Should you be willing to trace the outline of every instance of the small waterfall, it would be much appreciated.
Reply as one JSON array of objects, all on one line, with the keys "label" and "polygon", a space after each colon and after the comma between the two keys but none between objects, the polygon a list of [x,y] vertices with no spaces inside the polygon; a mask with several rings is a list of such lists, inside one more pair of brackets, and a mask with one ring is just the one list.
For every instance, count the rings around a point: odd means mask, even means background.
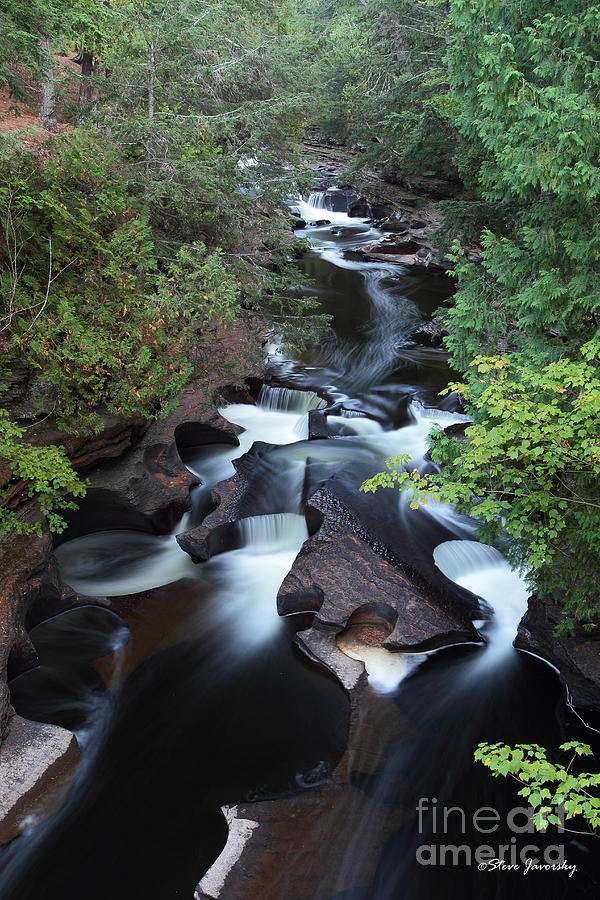
[{"label": "small waterfall", "polygon": [[434,559],[437,566],[452,582],[459,583],[467,574],[471,575],[491,569],[508,565],[499,551],[488,545],[476,542],[466,541],[451,541],[439,545],[434,552]]},{"label": "small waterfall", "polygon": [[[247,518],[237,522],[245,545],[239,549],[220,554],[204,564],[207,574],[217,587],[220,594],[213,608],[212,627],[220,630],[223,635],[223,646],[227,648],[227,654],[234,654],[234,659],[243,658],[257,650],[279,630],[283,622],[278,614],[276,600],[278,591],[303,543],[309,537],[304,515],[282,513]],[[189,634],[190,622],[185,626]]]},{"label": "small waterfall", "polygon": [[426,407],[417,400],[413,400],[410,405],[410,411],[414,419],[415,418],[434,420],[438,422],[442,428],[448,425],[460,423],[472,423],[472,417],[455,412],[450,411],[433,407]]},{"label": "small waterfall", "polygon": [[481,658],[486,667],[511,651],[519,623],[526,610],[529,592],[523,579],[518,572],[512,570],[502,555],[494,548],[478,542],[457,540],[442,543],[434,550],[434,560],[437,567],[452,581],[482,598],[493,610],[494,616],[486,633],[489,644]]},{"label": "small waterfall", "polygon": [[249,517],[238,522],[244,545],[250,547],[257,553],[270,553],[291,550],[297,551],[308,536],[306,522],[303,516],[291,513],[279,513],[269,515]]},{"label": "small waterfall", "polygon": [[322,409],[327,406],[327,402],[312,391],[303,391],[282,387],[273,387],[263,384],[257,402],[257,406],[262,409],[285,412],[292,412],[300,414],[306,413],[311,410]]},{"label": "small waterfall", "polygon": [[300,216],[309,223],[318,220],[326,220],[329,224],[346,226],[354,228],[365,220],[355,217],[350,217],[347,212],[347,203],[345,195],[336,188],[330,188],[325,191],[317,191],[310,193],[308,200],[301,198],[294,203],[295,208]]},{"label": "small waterfall", "polygon": [[308,196],[307,205],[312,208],[328,211],[332,211],[332,206],[331,199],[324,190],[320,192],[313,192]]}]

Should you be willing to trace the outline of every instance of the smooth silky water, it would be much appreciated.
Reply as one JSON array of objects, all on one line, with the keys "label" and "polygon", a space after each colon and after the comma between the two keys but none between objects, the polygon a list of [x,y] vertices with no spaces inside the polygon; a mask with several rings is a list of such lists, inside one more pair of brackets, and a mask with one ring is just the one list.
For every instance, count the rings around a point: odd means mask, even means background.
[{"label": "smooth silky water", "polygon": [[[305,894],[288,892],[284,870],[269,897],[290,900],[435,900],[447,897],[528,897],[541,886],[548,897],[595,896],[584,875],[571,882],[559,874],[479,873],[476,866],[419,865],[414,858],[419,847],[441,844],[512,844],[505,828],[482,836],[456,814],[444,835],[432,810],[457,805],[468,819],[482,805],[505,812],[517,803],[514,787],[472,763],[473,750],[480,740],[538,741],[552,747],[573,730],[554,671],[511,647],[528,594],[497,551],[474,542],[474,524],[440,503],[410,511],[405,497],[392,491],[358,497],[358,485],[392,454],[406,454],[424,472],[428,431],[464,420],[451,396],[441,403],[435,394],[450,378],[445,352],[416,346],[409,336],[419,321],[452,293],[444,276],[416,273],[384,263],[363,263],[344,255],[380,236],[368,223],[347,217],[338,198],[324,191],[298,206],[306,222],[328,219],[332,224],[304,230],[313,247],[302,264],[325,311],[333,316],[332,330],[321,346],[311,348],[300,361],[272,352],[272,385],[263,388],[256,404],[233,404],[219,411],[242,429],[238,444],[187,448],[183,459],[203,484],[192,493],[192,508],[172,535],[157,536],[119,530],[83,536],[57,548],[64,579],[83,594],[107,599],[124,617],[97,608],[63,614],[31,631],[42,666],[15,679],[11,686],[19,713],[73,728],[83,742],[84,760],[62,810],[6,847],[0,858],[1,898],[101,898],[159,900],[187,897],[226,841],[226,828],[219,805],[291,793],[325,777],[339,759],[347,737],[348,703],[339,684],[294,648],[291,638],[307,619],[277,617],[276,593],[308,533],[302,507],[308,497],[329,480],[362,511],[368,503],[375,538],[396,531],[417,570],[439,573],[480,597],[485,644],[416,655],[363,651],[372,691],[385,713],[374,725],[366,704],[362,726],[379,764],[367,771],[360,753],[351,759],[346,796],[355,814],[345,817],[335,804],[314,825],[314,844],[326,858],[328,879]],[[245,455],[248,486],[238,548],[194,566],[175,541],[175,533],[193,527],[210,509],[210,486],[234,474],[234,460]],[[308,414],[328,403],[332,438],[308,441]],[[585,871],[592,857],[582,840],[565,843],[567,858]],[[519,834],[519,845],[552,840]],[[415,810],[421,797],[428,801],[420,823]],[[392,718],[402,725],[382,743]],[[290,847],[286,865],[294,866],[294,847]]]}]

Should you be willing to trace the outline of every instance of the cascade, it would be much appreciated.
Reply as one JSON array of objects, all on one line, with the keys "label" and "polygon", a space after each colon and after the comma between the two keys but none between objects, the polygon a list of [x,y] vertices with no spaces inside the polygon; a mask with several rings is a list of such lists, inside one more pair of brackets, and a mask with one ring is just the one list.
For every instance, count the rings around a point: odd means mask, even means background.
[{"label": "cascade", "polygon": [[[219,853],[225,838],[219,803],[285,796],[328,775],[339,759],[348,734],[347,699],[339,684],[301,658],[291,642],[296,625],[277,616],[277,593],[309,534],[303,512],[305,496],[332,478],[352,491],[390,456],[403,454],[424,471],[430,430],[470,420],[464,415],[432,407],[430,377],[435,363],[448,381],[443,352],[433,349],[416,360],[407,350],[423,313],[407,273],[400,267],[348,258],[382,233],[342,211],[330,191],[318,191],[295,204],[304,221],[326,220],[332,224],[305,229],[312,249],[304,262],[324,311],[333,316],[330,338],[294,361],[274,352],[269,364],[272,384],[262,387],[256,404],[229,404],[218,411],[242,429],[238,445],[221,444],[187,449],[184,462],[203,482],[193,495],[194,508],[168,536],[116,530],[85,535],[63,544],[56,552],[64,581],[82,595],[106,599],[162,588],[160,609],[151,595],[140,600],[131,648],[121,631],[108,648],[103,668],[113,700],[100,718],[93,703],[79,702],[87,757],[78,784],[55,819],[37,826],[0,859],[0,895],[7,900],[143,897],[147,900],[193,895],[193,886]],[[392,525],[430,557],[446,578],[480,598],[486,644],[410,654],[340,642],[343,652],[365,661],[372,693],[387,706],[379,725],[397,721],[397,730],[382,748],[349,761],[348,785],[336,784],[332,810],[302,832],[304,842],[314,827],[333,882],[329,895],[356,900],[413,900],[441,896],[479,899],[481,890],[476,871],[424,871],[415,863],[415,849],[425,836],[411,832],[410,814],[421,797],[449,799],[470,809],[488,802],[487,788],[471,764],[473,747],[487,735],[554,738],[552,711],[558,691],[555,675],[511,646],[527,600],[527,586],[496,549],[473,541],[474,524],[447,506],[432,503],[415,514],[400,494],[373,497],[394,517]],[[234,474],[234,462],[257,444],[245,515],[238,520],[239,545],[195,566],[175,541],[175,534],[202,521],[211,487]],[[52,657],[46,703],[57,715],[73,704],[62,652]],[[282,886],[276,900],[309,900],[289,892],[296,847],[281,855],[273,884]],[[308,440],[308,414],[323,409],[328,424],[345,428],[330,439]],[[546,678],[547,709],[532,703],[530,679]],[[117,853],[121,894],[115,894],[110,865]],[[530,896],[523,878],[509,887],[515,898]],[[339,831],[343,850],[330,859],[329,844]],[[367,721],[364,740],[378,742],[377,730]],[[98,868],[89,859],[90,846],[103,862]],[[68,640],[83,640],[85,622]],[[353,804],[367,798],[358,820]]]}]

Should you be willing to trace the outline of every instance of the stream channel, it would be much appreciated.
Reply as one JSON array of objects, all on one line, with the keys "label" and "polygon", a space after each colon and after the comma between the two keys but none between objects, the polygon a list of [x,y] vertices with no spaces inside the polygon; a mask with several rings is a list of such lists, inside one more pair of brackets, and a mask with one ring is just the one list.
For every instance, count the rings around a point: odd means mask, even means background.
[{"label": "stream channel", "polygon": [[[348,696],[334,675],[305,656],[292,639],[312,621],[309,613],[279,617],[276,606],[277,591],[309,533],[304,511],[307,498],[326,482],[352,493],[393,454],[407,454],[411,466],[425,469],[429,430],[465,421],[452,395],[441,401],[438,394],[451,377],[444,351],[415,344],[411,332],[452,294],[452,283],[443,275],[353,258],[350,252],[382,236],[368,222],[347,216],[343,194],[333,189],[297,203],[306,222],[328,220],[300,231],[312,245],[302,264],[322,307],[333,319],[329,338],[294,361],[271,348],[267,380],[254,405],[240,402],[221,409],[222,416],[243,428],[237,447],[227,443],[182,449],[183,461],[203,482],[193,493],[193,506],[171,536],[119,530],[82,535],[56,548],[63,579],[83,596],[108,599],[106,607],[86,606],[55,617],[31,630],[41,665],[10,683],[14,706],[21,715],[74,729],[83,748],[83,761],[61,810],[30,828],[0,853],[1,900],[167,900],[193,896],[195,887],[225,845],[228,831],[220,806],[289,797],[327,783],[347,745],[350,711]],[[564,739],[591,737],[568,711],[556,672],[544,662],[511,646],[528,600],[525,586],[496,549],[476,543],[473,522],[436,503],[412,512],[400,492],[382,491],[359,501],[371,504],[371,531],[391,528],[414,568],[432,578],[444,576],[482,599],[478,625],[486,641],[414,655],[377,649],[365,653],[371,694],[385,704],[382,721],[401,723],[369,772],[350,759],[346,789],[361,801],[350,816],[334,804],[311,826],[311,840],[327,877],[304,881],[293,845],[282,855],[270,900],[424,900],[544,896],[550,898],[599,896],[596,842],[580,835],[528,833],[523,814],[508,826],[509,811],[521,804],[515,783],[493,778],[471,758],[479,740],[535,742],[554,748]],[[175,541],[175,534],[195,527],[209,511],[210,486],[234,474],[233,459],[247,453],[247,515],[239,522],[239,546],[196,566]],[[110,599],[144,592],[135,629],[110,610]],[[518,869],[480,871],[472,853],[483,844]],[[308,440],[309,411],[324,409],[329,437]],[[527,872],[522,851],[534,859],[578,868]],[[474,828],[472,815],[483,806],[496,819]],[[246,893],[220,894],[227,900],[267,896],[249,885]],[[360,727],[376,745],[378,722],[367,718]],[[441,845],[463,847],[456,865],[452,853],[442,858]]]}]

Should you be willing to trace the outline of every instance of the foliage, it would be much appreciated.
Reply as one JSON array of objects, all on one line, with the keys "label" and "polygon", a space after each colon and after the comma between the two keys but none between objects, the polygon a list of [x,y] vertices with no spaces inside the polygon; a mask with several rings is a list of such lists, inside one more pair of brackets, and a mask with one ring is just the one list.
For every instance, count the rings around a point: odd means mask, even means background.
[{"label": "foliage", "polygon": [[476,266],[457,255],[456,272],[461,284],[447,318],[452,334],[448,344],[456,364],[464,370],[477,353],[494,352],[508,334],[509,348],[522,353],[522,359],[546,361],[565,352],[575,354],[583,339],[598,336],[600,305],[600,227],[595,212],[600,191],[600,108],[599,101],[600,73],[596,50],[600,5],[567,0],[549,6],[544,0],[530,0],[526,3],[495,4],[487,0],[455,0],[451,3],[449,69],[458,127],[465,141],[473,185],[485,202],[496,204],[505,223],[500,237],[493,226],[483,232],[483,265]]},{"label": "foliage", "polygon": [[[79,497],[85,494],[86,485],[73,470],[64,448],[57,445],[38,447],[23,440],[25,431],[10,420],[6,410],[0,408],[0,457],[7,462],[13,477],[27,482],[28,496],[36,498],[51,530],[57,532],[64,530],[65,523],[60,514],[62,510],[76,508],[76,504],[63,496],[65,492],[71,497]],[[12,510],[0,505],[0,533],[12,531],[25,534],[40,533],[40,523],[31,524],[18,518]],[[0,491],[0,499],[6,499],[8,490]]]},{"label": "foliage", "polygon": [[303,4],[305,15],[322,42],[319,67],[315,75],[318,104],[313,117],[317,129],[347,142],[359,141],[363,149],[363,161],[376,159],[388,164],[401,176],[414,175],[429,169],[444,175],[455,173],[451,159],[456,137],[452,123],[447,74],[443,61],[447,7],[445,0],[418,2],[414,0],[360,0],[355,0],[333,5],[318,0]]},{"label": "foliage", "polygon": [[[306,98],[299,77],[310,41],[294,16],[294,4],[224,0],[209,5],[199,0],[126,0],[98,6],[89,0],[73,0],[67,5],[48,0],[35,0],[25,11],[8,2],[1,5],[0,78],[18,93],[23,70],[40,80],[52,66],[40,41],[51,39],[51,50],[69,50],[73,43],[94,60],[76,111],[83,127],[44,144],[43,151],[33,155],[7,143],[0,154],[0,341],[7,367],[17,357],[39,373],[34,382],[38,404],[65,429],[88,433],[101,427],[103,410],[146,418],[164,414],[191,376],[239,378],[247,352],[227,335],[243,306],[256,311],[287,339],[299,342],[322,327],[322,317],[312,313],[313,299],[296,296],[297,272],[291,277],[296,248],[272,236],[285,219],[284,198],[295,189],[279,158],[294,148],[304,127]],[[29,481],[36,484],[33,454]],[[38,458],[43,480],[44,456]]]},{"label": "foliage", "polygon": [[213,326],[230,323],[240,302],[236,281],[226,272],[218,253],[209,253],[201,242],[185,246],[159,268],[150,227],[141,202],[129,193],[122,163],[115,149],[98,137],[79,131],[56,141],[44,160],[27,153],[11,154],[0,161],[0,199],[3,210],[6,239],[0,285],[3,310],[3,339],[7,352],[25,359],[40,372],[41,406],[54,409],[60,426],[72,430],[93,429],[100,424],[99,409],[148,416],[164,411],[191,375],[190,347],[198,347],[198,336],[207,336]]},{"label": "foliage", "polygon": [[[514,748],[502,743],[480,743],[473,758],[488,767],[494,777],[509,775],[523,786],[517,794],[524,798],[533,811],[534,828],[544,832],[549,824],[563,828],[564,821],[579,817],[593,830],[600,829],[600,797],[597,792],[600,785],[600,773],[574,773],[571,768],[578,757],[592,755],[589,745],[575,741],[570,741],[560,745],[561,750],[572,754],[570,761],[566,766],[548,760],[546,750],[538,745],[517,744]],[[564,831],[574,831],[565,827]]]}]

